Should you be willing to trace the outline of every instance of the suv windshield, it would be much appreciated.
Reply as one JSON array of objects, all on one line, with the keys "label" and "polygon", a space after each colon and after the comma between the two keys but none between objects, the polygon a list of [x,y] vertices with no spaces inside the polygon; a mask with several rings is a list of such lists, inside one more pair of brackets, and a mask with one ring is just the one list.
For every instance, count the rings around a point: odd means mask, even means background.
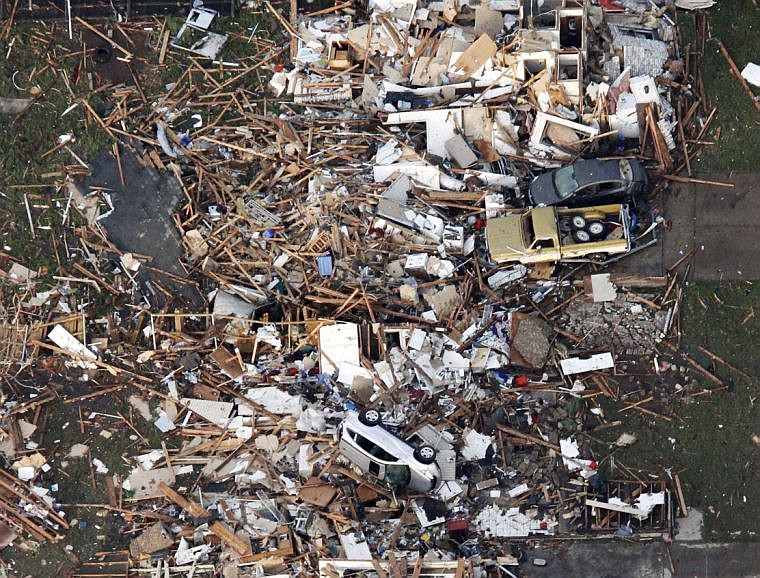
[{"label": "suv windshield", "polygon": [[574,177],[574,169],[572,165],[567,166],[557,170],[554,174],[554,184],[560,198],[566,198],[573,194],[578,189],[578,184]]}]

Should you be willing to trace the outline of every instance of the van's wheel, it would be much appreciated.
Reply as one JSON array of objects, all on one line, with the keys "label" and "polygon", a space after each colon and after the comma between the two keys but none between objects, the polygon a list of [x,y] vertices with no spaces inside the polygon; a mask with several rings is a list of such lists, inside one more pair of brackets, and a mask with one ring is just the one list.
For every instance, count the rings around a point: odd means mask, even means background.
[{"label": "van's wheel", "polygon": [[573,240],[577,243],[586,243],[591,240],[591,236],[589,232],[585,229],[578,229],[572,232],[572,236]]},{"label": "van's wheel", "polygon": [[379,411],[374,409],[364,411],[360,412],[358,417],[359,421],[365,425],[370,426],[375,426],[379,424],[381,420],[381,417]]},{"label": "van's wheel", "polygon": [[424,464],[431,464],[435,461],[436,457],[436,450],[432,446],[426,445],[422,445],[414,450],[414,456],[416,460]]},{"label": "van's wheel", "polygon": [[587,229],[590,234],[593,238],[599,239],[604,237],[607,231],[607,225],[602,221],[598,220],[594,220],[587,223]]},{"label": "van's wheel", "polygon": [[579,215],[576,215],[571,218],[571,223],[574,229],[584,229],[586,226],[586,220],[583,216]]}]

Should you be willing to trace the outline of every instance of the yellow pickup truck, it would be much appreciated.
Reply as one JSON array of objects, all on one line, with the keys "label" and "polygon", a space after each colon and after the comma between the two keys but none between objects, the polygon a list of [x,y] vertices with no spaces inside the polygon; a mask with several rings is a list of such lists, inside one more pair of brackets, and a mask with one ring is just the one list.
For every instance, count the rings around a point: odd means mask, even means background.
[{"label": "yellow pickup truck", "polygon": [[516,262],[527,264],[586,258],[626,253],[631,249],[630,220],[627,207],[620,203],[580,208],[537,207],[520,212],[489,220],[486,229],[486,240],[491,259],[497,263]]}]

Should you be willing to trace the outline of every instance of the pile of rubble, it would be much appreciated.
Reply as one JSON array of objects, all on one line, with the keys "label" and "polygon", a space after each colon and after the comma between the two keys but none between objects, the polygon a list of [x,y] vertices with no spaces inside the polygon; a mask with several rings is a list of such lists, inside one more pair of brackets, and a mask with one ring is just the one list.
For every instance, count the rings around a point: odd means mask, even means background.
[{"label": "pile of rubble", "polygon": [[[94,122],[115,140],[113,155],[91,160],[88,175],[61,183],[63,224],[75,210],[85,224],[67,235],[72,274],[43,283],[37,272],[7,260],[4,277],[13,285],[0,325],[4,369],[3,452],[12,457],[11,474],[2,473],[3,544],[62,539],[70,522],[55,494],[73,469],[109,494],[104,511],[130,540],[128,551],[110,551],[79,565],[74,576],[92,575],[104,567],[149,575],[234,576],[515,576],[523,557],[514,540],[582,533],[658,536],[674,530],[676,511],[687,511],[677,478],[644,481],[609,458],[636,438],[623,432],[615,443],[592,446],[597,431],[624,426],[620,414],[671,420],[666,397],[705,394],[692,372],[721,390],[724,383],[669,342],[677,334],[688,255],[659,278],[598,273],[605,264],[655,243],[660,217],[650,193],[672,181],[697,151],[683,136],[703,134],[710,121],[688,83],[689,68],[677,47],[674,9],[651,2],[523,2],[491,0],[490,4],[372,0],[360,5],[346,2],[305,15],[294,8],[287,19],[267,1],[263,7],[291,38],[291,63],[279,62],[288,48],[250,34],[247,57],[228,63],[213,11],[197,6],[178,35],[137,22],[118,26],[115,36],[79,21],[130,62],[132,39],[151,31],[158,65],[172,57],[183,71],[162,93],[148,99],[139,85],[103,85],[107,103],[97,112],[83,99]],[[77,407],[83,442],[61,452],[49,423],[57,406]],[[128,441],[127,471],[114,472],[103,445],[114,436]],[[554,184],[557,202],[539,203],[539,182]],[[203,37],[188,47],[180,39],[191,32]]]},{"label": "pile of rubble", "polygon": [[613,301],[605,302],[582,301],[576,300],[569,304],[563,312],[562,323],[566,330],[576,335],[584,336],[583,345],[589,348],[603,347],[611,345],[614,350],[626,355],[643,355],[652,352],[657,344],[666,334],[666,324],[671,316],[668,310],[649,308],[641,301],[654,296],[637,294],[632,296],[618,295]]}]

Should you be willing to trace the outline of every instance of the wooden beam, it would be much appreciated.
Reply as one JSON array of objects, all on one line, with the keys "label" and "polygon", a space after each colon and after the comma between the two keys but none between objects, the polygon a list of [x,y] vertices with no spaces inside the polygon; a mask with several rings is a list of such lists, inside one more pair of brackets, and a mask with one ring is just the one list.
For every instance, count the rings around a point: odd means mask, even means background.
[{"label": "wooden beam", "polygon": [[536,444],[541,445],[554,450],[561,454],[561,448],[554,444],[547,442],[540,438],[526,434],[520,431],[507,426],[501,425],[496,426],[502,431],[513,436],[522,438],[531,441]]},{"label": "wooden beam", "polygon": [[750,98],[757,112],[760,112],[760,102],[748,83],[744,78],[726,48],[720,40],[716,40],[718,44],[721,53],[729,65],[732,75],[739,81],[743,88]]},{"label": "wooden beam", "polygon": [[196,518],[208,517],[210,515],[208,511],[204,509],[201,505],[191,500],[185,498],[174,490],[164,482],[160,482],[158,488],[166,497]]},{"label": "wooden beam", "polygon": [[661,175],[661,178],[671,181],[690,184],[700,184],[725,188],[734,188],[735,184],[725,182],[702,179],[690,177],[685,177],[674,175]]},{"label": "wooden beam", "polygon": [[209,526],[209,530],[215,535],[219,537],[222,541],[233,549],[237,553],[242,556],[244,556],[251,553],[251,549],[250,544],[241,539],[231,530],[225,525],[218,521],[216,521]]},{"label": "wooden beam", "polygon": [[76,16],[75,19],[77,22],[89,30],[94,34],[99,37],[110,45],[116,48],[125,55],[126,58],[131,59],[133,58],[133,54],[127,50],[122,47],[111,38],[94,27],[85,21],[80,17]]},{"label": "wooden beam", "polygon": [[675,490],[679,505],[679,508],[681,512],[683,517],[688,517],[688,511],[684,496],[683,494],[679,476],[677,472],[673,476]]}]

